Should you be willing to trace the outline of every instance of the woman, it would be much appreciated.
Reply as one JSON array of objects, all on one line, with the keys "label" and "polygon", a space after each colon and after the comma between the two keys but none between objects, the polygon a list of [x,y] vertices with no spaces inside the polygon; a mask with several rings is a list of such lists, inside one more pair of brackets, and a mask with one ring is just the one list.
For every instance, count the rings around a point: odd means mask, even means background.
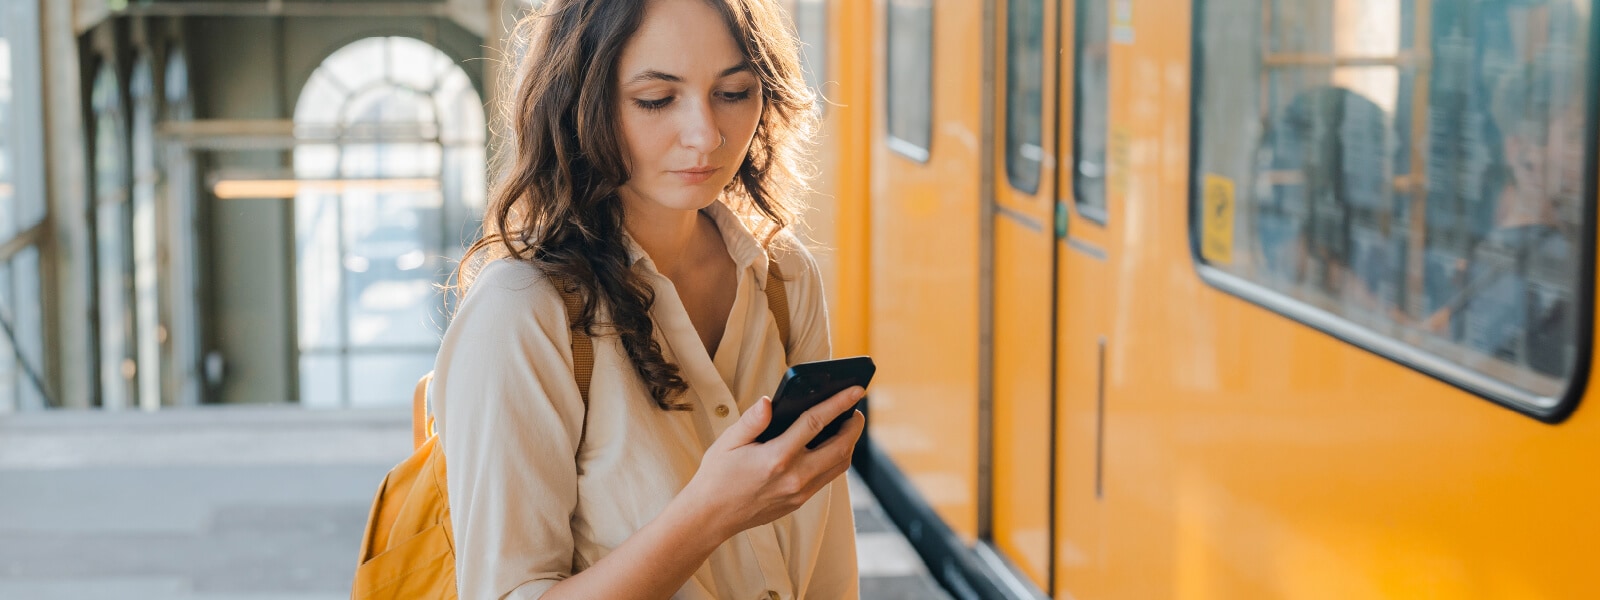
[{"label": "woman", "polygon": [[[818,406],[779,439],[754,444],[772,414],[768,399],[788,364],[828,358],[831,351],[820,279],[813,259],[786,228],[797,215],[795,156],[812,128],[811,97],[800,76],[796,48],[772,0],[552,0],[527,22],[535,29],[512,102],[513,160],[487,209],[485,238],[468,250],[459,279],[463,297],[438,353],[432,398],[444,451],[461,597],[478,598],[854,598],[858,595],[853,523],[844,473],[865,419],[855,414],[838,436],[811,452],[803,446],[822,425],[851,406],[863,390],[852,389]],[[552,277],[571,282],[584,300],[577,324],[593,334],[593,374],[586,403],[573,374],[572,329]],[[785,348],[764,297],[769,256],[779,265],[791,309],[791,339]]]}]

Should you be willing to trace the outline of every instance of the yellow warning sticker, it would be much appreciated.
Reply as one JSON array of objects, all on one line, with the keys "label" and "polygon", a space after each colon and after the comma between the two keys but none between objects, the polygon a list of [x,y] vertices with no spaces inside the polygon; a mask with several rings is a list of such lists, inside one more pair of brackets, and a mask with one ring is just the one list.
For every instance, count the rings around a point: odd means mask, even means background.
[{"label": "yellow warning sticker", "polygon": [[1234,221],[1235,193],[1234,182],[1228,178],[1208,173],[1204,179],[1201,226],[1202,233],[1201,248],[1202,257],[1209,263],[1226,265],[1232,263]]},{"label": "yellow warning sticker", "polygon": [[1107,190],[1110,195],[1116,197],[1125,197],[1129,192],[1129,176],[1133,173],[1132,156],[1132,148],[1133,134],[1124,126],[1113,124],[1109,129],[1107,152],[1107,165],[1106,170]]}]

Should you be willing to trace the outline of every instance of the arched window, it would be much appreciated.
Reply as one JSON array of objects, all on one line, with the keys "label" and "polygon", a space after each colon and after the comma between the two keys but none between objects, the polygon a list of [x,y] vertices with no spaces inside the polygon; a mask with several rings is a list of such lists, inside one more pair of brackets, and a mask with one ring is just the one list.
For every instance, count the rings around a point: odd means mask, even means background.
[{"label": "arched window", "polygon": [[434,286],[445,282],[466,237],[476,231],[483,207],[485,183],[484,116],[481,101],[466,73],[442,52],[416,39],[386,36],[357,41],[330,55],[309,78],[295,108],[295,176],[300,182],[295,200],[300,398],[307,407],[353,406],[403,402],[410,398],[411,382],[431,368],[444,322],[443,297]]},{"label": "arched window", "polygon": [[92,88],[93,182],[95,205],[95,263],[98,312],[100,400],[101,406],[108,409],[121,409],[134,405],[137,391],[134,384],[137,374],[131,213],[128,195],[130,179],[126,118],[122,89],[112,62],[108,61],[99,68]]}]

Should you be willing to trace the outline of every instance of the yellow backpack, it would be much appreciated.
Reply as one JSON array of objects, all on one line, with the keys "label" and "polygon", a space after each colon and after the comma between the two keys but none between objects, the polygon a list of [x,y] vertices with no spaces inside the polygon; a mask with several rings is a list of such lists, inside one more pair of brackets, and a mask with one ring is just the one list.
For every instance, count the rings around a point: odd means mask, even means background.
[{"label": "yellow backpack", "polygon": [[[445,459],[426,408],[426,395],[432,372],[421,377],[414,391],[412,415],[414,453],[390,471],[380,485],[370,509],[352,589],[352,600],[456,599],[458,595],[452,526],[447,496]],[[594,357],[591,339],[583,330],[573,327],[571,343],[575,376],[586,408]],[[776,261],[769,260],[769,275],[765,292],[785,349],[789,340],[789,316],[786,295]],[[570,324],[582,311],[582,300],[571,280],[553,273],[549,275],[563,299]]]}]

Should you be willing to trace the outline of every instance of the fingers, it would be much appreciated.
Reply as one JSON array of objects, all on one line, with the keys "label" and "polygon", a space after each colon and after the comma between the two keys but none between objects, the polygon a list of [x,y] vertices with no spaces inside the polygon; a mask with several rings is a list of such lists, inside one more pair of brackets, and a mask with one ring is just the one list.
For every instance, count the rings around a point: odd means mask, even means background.
[{"label": "fingers", "polygon": [[857,409],[850,419],[845,422],[836,434],[825,441],[813,450],[817,453],[822,454],[824,459],[833,460],[837,459],[836,455],[842,453],[848,457],[852,453],[857,442],[864,432],[865,424],[865,416]]},{"label": "fingers", "polygon": [[740,419],[727,429],[716,441],[714,445],[722,445],[728,448],[737,447],[752,443],[766,428],[770,422],[772,413],[770,397],[762,397],[741,415]]},{"label": "fingers", "polygon": [[844,423],[838,432],[820,445],[801,460],[811,464],[820,475],[813,480],[813,485],[816,490],[836,479],[850,467],[852,455],[857,442],[864,431],[865,418],[860,411],[854,411],[852,417]]},{"label": "fingers", "polygon": [[773,441],[787,448],[794,449],[801,449],[835,418],[851,408],[864,395],[864,390],[858,386],[853,386],[812,407],[800,416],[786,431]]}]

